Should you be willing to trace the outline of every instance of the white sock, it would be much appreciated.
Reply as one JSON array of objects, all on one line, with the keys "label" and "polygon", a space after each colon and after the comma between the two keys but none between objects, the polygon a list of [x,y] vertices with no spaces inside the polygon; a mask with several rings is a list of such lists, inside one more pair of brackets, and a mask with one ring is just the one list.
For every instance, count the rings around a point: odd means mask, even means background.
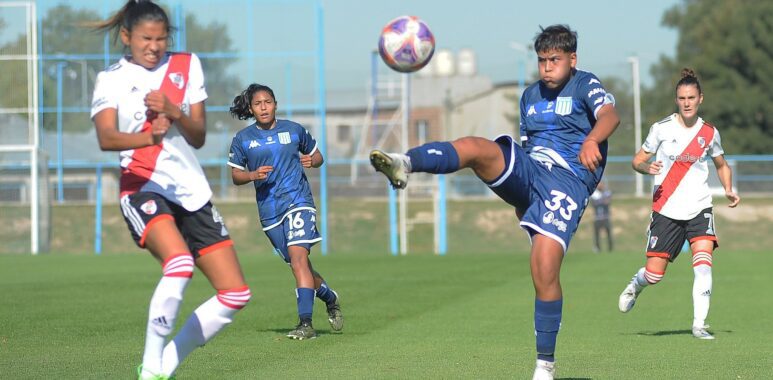
[{"label": "white sock", "polygon": [[648,286],[649,284],[645,277],[645,271],[646,271],[645,267],[641,267],[638,271],[635,276],[633,281],[632,281],[637,291],[641,291],[644,287]]},{"label": "white sock", "polygon": [[147,378],[160,373],[162,368],[162,354],[166,341],[166,337],[172,332],[184,293],[192,275],[193,267],[193,259],[188,253],[169,258],[164,265],[164,275],[159,282],[150,301],[144,353],[142,365],[142,375]]},{"label": "white sock", "polygon": [[[712,276],[711,255],[705,252],[698,252],[693,256],[693,260],[696,265],[693,267],[694,273],[693,296],[694,314],[693,327],[703,327],[709,310],[713,279]],[[708,257],[708,265],[706,262],[706,257]]]},{"label": "white sock", "polygon": [[249,301],[251,294],[247,286],[229,291],[219,291],[217,295],[211,298],[198,307],[173,339],[166,346],[163,351],[162,370],[161,375],[171,376],[183,360],[196,348],[204,345],[220,332],[224,328],[232,322],[232,317]]}]

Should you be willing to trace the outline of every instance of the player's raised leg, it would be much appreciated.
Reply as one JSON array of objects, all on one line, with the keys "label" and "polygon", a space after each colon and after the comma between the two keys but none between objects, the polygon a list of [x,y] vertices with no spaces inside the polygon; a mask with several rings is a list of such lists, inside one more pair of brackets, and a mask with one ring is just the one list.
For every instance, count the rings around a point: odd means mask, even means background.
[{"label": "player's raised leg", "polygon": [[495,142],[484,138],[468,136],[451,142],[432,142],[410,149],[406,154],[390,153],[375,150],[370,153],[371,163],[377,171],[382,172],[389,180],[393,187],[401,189],[407,185],[408,173],[415,172],[422,172],[434,174],[443,174],[452,173],[464,168],[472,168],[478,177],[485,181],[490,182],[497,178],[504,170],[505,160],[499,145]]},{"label": "player's raised leg", "polygon": [[246,305],[252,296],[250,290],[246,283],[235,251],[231,245],[225,245],[203,254],[196,260],[196,264],[207,277],[217,293],[198,307],[188,319],[173,340],[168,343],[163,351],[162,374],[171,377],[181,362],[195,349],[207,343],[232,322],[234,315]]},{"label": "player's raised leg", "polygon": [[653,285],[661,281],[665,273],[668,263],[668,259],[661,257],[648,257],[645,267],[640,268],[620,295],[619,300],[619,310],[625,313],[631,310],[635,304],[637,298],[646,286]]}]

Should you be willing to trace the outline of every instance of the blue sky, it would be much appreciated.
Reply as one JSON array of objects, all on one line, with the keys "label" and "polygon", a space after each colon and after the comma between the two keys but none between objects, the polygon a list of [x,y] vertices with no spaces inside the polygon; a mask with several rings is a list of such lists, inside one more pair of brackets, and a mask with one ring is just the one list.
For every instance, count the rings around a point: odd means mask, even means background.
[{"label": "blue sky", "polygon": [[[327,85],[330,90],[364,90],[370,71],[370,51],[376,48],[379,33],[384,24],[395,17],[405,14],[419,16],[431,27],[437,42],[437,49],[448,49],[455,52],[468,47],[476,53],[479,73],[489,77],[495,82],[517,81],[519,60],[528,59],[527,68],[531,73],[537,68],[533,52],[528,57],[510,47],[512,42],[524,45],[530,44],[539,27],[557,23],[568,24],[579,33],[578,64],[581,69],[591,71],[602,77],[614,75],[626,79],[630,79],[630,65],[626,58],[635,54],[640,59],[642,80],[645,85],[652,83],[649,68],[661,55],[674,56],[677,37],[675,30],[660,26],[664,11],[679,3],[679,0],[626,1],[612,0],[579,1],[555,0],[549,2],[506,0],[457,1],[453,0],[321,0],[325,18],[325,49]],[[161,2],[168,5],[180,4],[189,9],[199,7],[196,17],[205,22],[214,21],[226,23],[234,34],[244,34],[244,22],[250,22],[258,38],[284,46],[303,35],[307,45],[314,42],[311,12],[315,0],[255,0],[250,6],[256,16],[242,20],[226,16],[244,10],[248,0],[222,1],[210,6],[213,2],[205,0],[172,0]],[[119,0],[107,0],[106,4],[99,0],[73,0],[66,2],[74,6],[113,11],[124,3]],[[38,0],[39,12],[61,2],[56,0]],[[217,7],[228,8],[232,13],[217,12]],[[12,30],[16,20],[6,20]],[[0,41],[9,37],[6,30]]]}]

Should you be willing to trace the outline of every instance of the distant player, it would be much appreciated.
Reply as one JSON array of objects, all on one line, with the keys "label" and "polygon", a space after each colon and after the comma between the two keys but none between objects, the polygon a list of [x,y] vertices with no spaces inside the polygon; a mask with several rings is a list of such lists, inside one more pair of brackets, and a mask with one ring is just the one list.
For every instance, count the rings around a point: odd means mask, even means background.
[{"label": "distant player", "polygon": [[228,163],[231,167],[232,179],[235,185],[252,183],[255,188],[259,215],[263,230],[276,250],[291,267],[296,280],[296,293],[299,323],[287,336],[299,340],[315,338],[316,334],[312,324],[312,309],[315,295],[325,302],[331,328],[339,332],[343,327],[343,318],[337,293],[328,287],[321,275],[313,269],[309,256],[312,246],[323,239],[316,228],[316,210],[308,180],[303,168],[319,168],[323,163],[323,157],[314,138],[304,127],[292,121],[275,119],[277,104],[273,90],[265,85],[252,84],[234,99],[230,112],[235,117],[241,120],[257,120],[237,133],[232,141]]},{"label": "distant player", "polygon": [[[151,2],[130,0],[112,18],[96,25],[98,29],[116,31],[128,54],[98,75],[93,97],[91,116],[95,125],[100,148],[107,151],[119,151],[121,169],[120,188],[120,207],[136,244],[147,249],[161,263],[163,274],[150,301],[143,360],[138,369],[139,379],[165,379],[172,376],[180,363],[190,352],[206,343],[231,322],[234,315],[247,304],[252,294],[246,284],[231,240],[221,217],[210,201],[212,193],[200,165],[193,152],[204,144],[206,134],[204,101],[207,97],[201,63],[195,54],[167,52],[170,24],[164,9]],[[173,331],[185,290],[193,274],[194,265],[198,266],[218,293],[198,307],[171,341],[165,340]]]},{"label": "distant player", "polygon": [[594,211],[594,245],[593,250],[597,253],[601,251],[600,235],[602,230],[606,233],[607,237],[608,249],[611,253],[613,249],[613,238],[611,224],[610,206],[611,206],[612,193],[603,181],[598,184],[597,188],[591,195],[590,202]]},{"label": "distant player", "polygon": [[[713,250],[718,247],[712,204],[712,198],[708,183],[708,159],[713,161],[726,196],[730,200],[729,207],[736,207],[741,199],[732,189],[732,170],[724,158],[719,131],[697,115],[703,99],[700,83],[692,70],[683,68],[681,77],[676,86],[676,104],[679,111],[652,125],[642,148],[633,158],[632,165],[637,172],[654,176],[653,203],[646,250],[646,265],[638,271],[619,297],[619,309],[625,313],[632,309],[638,296],[646,286],[656,284],[662,280],[668,264],[678,256],[686,239],[690,243],[694,276],[693,293],[694,315],[692,330],[693,336],[700,339],[715,339],[707,330],[705,322],[708,313],[712,288],[712,261]],[[648,162],[655,155],[655,162]]]},{"label": "distant player", "polygon": [[500,136],[493,141],[478,137],[464,137],[451,142],[433,142],[409,150],[405,155],[372,151],[369,159],[377,171],[384,173],[395,188],[405,188],[409,172],[451,173],[468,167],[501,198],[515,208],[521,226],[529,235],[531,242],[531,271],[536,294],[534,320],[537,354],[534,379],[554,379],[554,354],[562,313],[562,291],[558,276],[562,260],[591,194],[601,179],[606,162],[607,140],[619,123],[612,95],[607,93],[595,75],[577,69],[577,34],[564,25],[554,25],[544,29],[537,35],[534,43],[541,80],[525,89],[520,102],[520,121],[521,147],[509,136]]}]

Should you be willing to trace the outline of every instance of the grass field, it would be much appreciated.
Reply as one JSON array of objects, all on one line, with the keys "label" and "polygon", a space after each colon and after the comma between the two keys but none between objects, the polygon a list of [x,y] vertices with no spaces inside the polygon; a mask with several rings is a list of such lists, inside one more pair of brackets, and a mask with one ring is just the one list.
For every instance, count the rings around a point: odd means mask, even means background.
[{"label": "grass field", "polygon": [[[392,378],[530,378],[534,363],[533,298],[527,255],[467,252],[440,257],[424,254],[400,257],[350,253],[312,256],[316,267],[341,295],[346,322],[343,334],[330,333],[322,305],[316,304],[315,319],[320,338],[310,341],[291,341],[283,336],[296,319],[292,276],[283,262],[269,254],[241,253],[241,259],[254,296],[251,303],[219,337],[192,354],[178,370],[179,379]],[[568,254],[561,274],[565,295],[563,324],[558,343],[558,377],[566,379],[758,379],[773,376],[773,359],[770,284],[771,254],[719,251],[715,259],[713,302],[709,320],[718,339],[702,342],[690,336],[692,274],[688,260],[680,259],[669,270],[662,283],[645,291],[631,314],[617,312],[617,296],[643,259],[640,253],[593,254],[580,251]],[[3,293],[0,311],[0,379],[130,379],[141,359],[147,303],[161,269],[143,252],[134,254],[95,256],[78,255],[0,256],[0,287]],[[198,303],[213,295],[203,276],[198,272],[188,290],[181,315],[187,316]]]}]

